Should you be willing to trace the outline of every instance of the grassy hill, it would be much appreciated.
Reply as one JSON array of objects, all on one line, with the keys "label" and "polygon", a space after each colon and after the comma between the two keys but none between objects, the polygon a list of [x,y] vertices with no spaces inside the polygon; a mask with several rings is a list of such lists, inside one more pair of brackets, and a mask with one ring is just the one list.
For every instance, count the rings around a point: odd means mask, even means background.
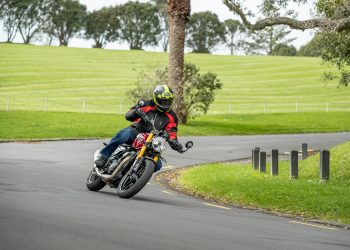
[{"label": "grassy hill", "polygon": [[[150,71],[154,67],[166,65],[169,56],[165,53],[136,51],[124,51],[37,46],[14,44],[0,44],[0,110],[6,110],[9,101],[10,110],[41,110],[58,111],[118,113],[126,111],[131,104],[125,95],[126,90],[132,88],[139,71]],[[209,113],[213,114],[222,113],[245,113],[313,111],[325,111],[327,107],[331,111],[350,111],[350,88],[338,88],[336,83],[326,84],[320,81],[321,73],[329,69],[317,58],[288,57],[246,56],[236,56],[193,54],[186,54],[185,60],[195,63],[200,67],[202,72],[211,71],[217,73],[224,84],[224,88],[219,91]]]}]

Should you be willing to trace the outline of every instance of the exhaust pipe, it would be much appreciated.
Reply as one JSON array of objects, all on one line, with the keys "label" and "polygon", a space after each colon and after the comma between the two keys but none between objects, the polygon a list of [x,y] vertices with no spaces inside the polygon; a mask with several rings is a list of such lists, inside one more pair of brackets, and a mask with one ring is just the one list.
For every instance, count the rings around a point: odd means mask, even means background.
[{"label": "exhaust pipe", "polygon": [[123,160],[113,172],[111,175],[103,174],[100,171],[96,166],[97,165],[94,165],[94,169],[97,175],[102,178],[103,181],[108,182],[109,182],[114,179],[114,178],[123,167],[128,163],[131,158],[130,155]]},{"label": "exhaust pipe", "polygon": [[94,169],[97,175],[102,178],[103,181],[108,182],[112,179],[111,176],[113,175],[102,174],[99,169],[95,166]]}]

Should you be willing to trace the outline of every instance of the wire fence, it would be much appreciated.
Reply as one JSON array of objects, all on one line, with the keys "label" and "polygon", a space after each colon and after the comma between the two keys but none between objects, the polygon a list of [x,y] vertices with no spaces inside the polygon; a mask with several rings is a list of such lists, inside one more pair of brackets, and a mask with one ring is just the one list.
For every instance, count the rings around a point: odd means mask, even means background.
[{"label": "wire fence", "polygon": [[[5,98],[0,98],[0,110],[8,112],[15,111],[33,111],[56,112],[69,112],[92,113],[123,114],[128,111],[133,104],[130,100],[124,99],[120,99],[113,97],[97,98],[93,97],[75,98],[48,97],[42,98],[30,98],[9,97]],[[278,113],[322,112],[350,112],[350,101],[336,102],[335,101],[329,102],[309,102],[303,101],[287,102],[253,102],[250,100],[243,100],[235,101],[225,100],[221,103],[215,103],[211,104],[208,114],[255,114]]]}]

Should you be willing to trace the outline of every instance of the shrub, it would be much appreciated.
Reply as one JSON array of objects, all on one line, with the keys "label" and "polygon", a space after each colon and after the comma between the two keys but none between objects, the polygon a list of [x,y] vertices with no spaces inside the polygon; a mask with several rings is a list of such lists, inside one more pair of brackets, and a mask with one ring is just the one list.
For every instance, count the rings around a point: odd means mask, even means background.
[{"label": "shrub", "polygon": [[[215,95],[215,90],[222,88],[222,82],[217,77],[216,73],[209,72],[201,74],[199,69],[194,63],[185,63],[184,68],[184,97],[185,107],[190,117],[193,118],[202,114],[206,114],[209,109],[210,104],[214,101]],[[157,85],[168,84],[168,67],[160,67],[149,73],[141,72],[140,73],[135,84],[135,88],[127,92],[127,96],[133,101],[136,102],[141,99],[153,99],[153,90]]]}]

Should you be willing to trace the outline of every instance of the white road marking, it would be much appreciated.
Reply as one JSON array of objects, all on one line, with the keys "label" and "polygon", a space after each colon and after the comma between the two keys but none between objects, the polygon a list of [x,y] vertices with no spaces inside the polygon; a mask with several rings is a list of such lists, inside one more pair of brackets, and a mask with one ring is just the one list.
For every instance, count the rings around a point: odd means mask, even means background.
[{"label": "white road marking", "polygon": [[149,181],[147,184],[148,185],[152,185]]},{"label": "white road marking", "polygon": [[173,166],[164,166],[166,167],[162,167],[162,169],[170,169],[175,167]]},{"label": "white road marking", "polygon": [[305,225],[315,227],[326,229],[331,230],[337,231],[337,229],[335,228],[324,226],[318,225],[307,223],[296,221],[288,221],[292,223]]},{"label": "white road marking", "polygon": [[171,195],[173,195],[173,194],[167,191],[161,191],[164,193]]},{"label": "white road marking", "polygon": [[207,203],[202,203],[202,204],[214,207],[228,210],[231,210],[231,208],[226,207],[213,204]]}]

